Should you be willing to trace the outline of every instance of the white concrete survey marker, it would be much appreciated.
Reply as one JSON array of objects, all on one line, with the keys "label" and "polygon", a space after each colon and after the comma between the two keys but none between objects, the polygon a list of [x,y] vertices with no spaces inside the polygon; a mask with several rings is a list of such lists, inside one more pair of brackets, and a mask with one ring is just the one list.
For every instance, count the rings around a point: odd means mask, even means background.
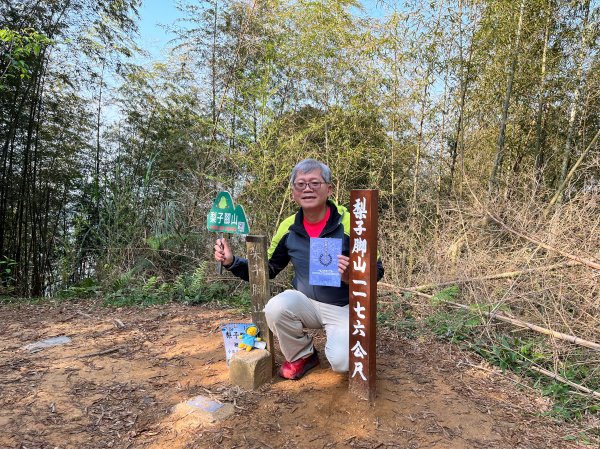
[{"label": "white concrete survey marker", "polygon": [[49,347],[57,346],[71,343],[71,339],[67,336],[56,336],[58,337],[53,337],[36,342],[28,344],[22,347],[22,349],[26,350],[32,353],[38,352]]},{"label": "white concrete survey marker", "polygon": [[220,403],[204,396],[200,395],[179,404],[173,407],[173,414],[181,419],[185,418],[185,420],[197,425],[209,423],[214,423],[225,419],[234,413],[234,408],[232,404],[228,403]]}]

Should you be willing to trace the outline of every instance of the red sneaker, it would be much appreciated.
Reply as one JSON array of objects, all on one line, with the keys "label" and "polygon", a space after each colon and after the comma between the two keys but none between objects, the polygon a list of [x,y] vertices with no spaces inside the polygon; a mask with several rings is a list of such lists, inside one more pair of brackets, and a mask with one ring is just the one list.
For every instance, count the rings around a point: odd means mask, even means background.
[{"label": "red sneaker", "polygon": [[278,374],[283,378],[293,380],[297,380],[304,376],[309,370],[319,365],[319,360],[316,349],[313,354],[308,357],[299,359],[293,362],[286,361],[280,366]]}]

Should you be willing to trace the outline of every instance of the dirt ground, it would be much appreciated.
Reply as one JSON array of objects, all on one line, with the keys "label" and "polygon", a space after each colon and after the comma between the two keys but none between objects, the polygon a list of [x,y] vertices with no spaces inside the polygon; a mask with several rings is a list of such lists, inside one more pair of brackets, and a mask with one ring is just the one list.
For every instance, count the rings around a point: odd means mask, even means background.
[{"label": "dirt ground", "polygon": [[[254,392],[243,391],[229,382],[220,329],[221,323],[251,321],[235,311],[173,304],[142,309],[109,309],[88,302],[40,305],[0,306],[0,448],[282,448],[437,448],[441,449],[486,448],[572,448],[585,446],[569,440],[579,429],[540,416],[550,404],[520,380],[501,373],[449,345],[424,339],[410,340],[381,332],[378,339],[378,398],[372,407],[347,393],[347,376],[333,373],[322,356],[322,365],[297,382],[276,379]],[[204,424],[171,414],[172,406],[198,395],[233,404],[236,414],[217,424]],[[73,342],[32,353],[23,349],[23,345],[58,335],[68,335]],[[317,348],[323,349],[322,335],[316,335]]]}]

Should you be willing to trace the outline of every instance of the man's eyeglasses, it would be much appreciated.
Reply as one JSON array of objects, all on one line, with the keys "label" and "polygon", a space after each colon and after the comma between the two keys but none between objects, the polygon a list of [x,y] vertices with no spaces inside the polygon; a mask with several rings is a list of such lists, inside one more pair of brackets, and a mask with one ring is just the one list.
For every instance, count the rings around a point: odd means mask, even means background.
[{"label": "man's eyeglasses", "polygon": [[303,191],[305,190],[307,186],[312,190],[316,190],[320,189],[321,185],[324,184],[328,184],[325,182],[315,181],[311,181],[307,183],[302,181],[292,183],[293,187],[296,191]]}]

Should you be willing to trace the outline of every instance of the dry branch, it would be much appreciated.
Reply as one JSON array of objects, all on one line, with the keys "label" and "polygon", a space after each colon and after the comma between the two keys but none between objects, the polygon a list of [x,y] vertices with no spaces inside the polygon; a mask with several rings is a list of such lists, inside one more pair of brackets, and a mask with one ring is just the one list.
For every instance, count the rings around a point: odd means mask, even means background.
[{"label": "dry branch", "polygon": [[[508,317],[494,312],[484,312],[484,314],[490,318],[492,318],[515,325],[515,326],[525,328],[565,341],[592,349],[600,352],[600,344],[567,334],[559,332],[517,319]],[[462,308],[469,309],[469,307],[461,304],[448,302],[454,305]]]},{"label": "dry branch", "polygon": [[507,225],[501,220],[490,212],[486,210],[487,215],[494,221],[508,231],[516,235],[529,241],[546,249],[557,253],[572,260],[573,260],[597,270],[600,270],[600,263],[594,261],[589,259],[568,253],[545,243],[537,239],[522,232],[516,230]]},{"label": "dry branch", "polygon": [[578,390],[591,395],[597,398],[600,398],[600,393],[566,379],[556,373],[539,367],[531,366],[530,369],[534,371],[542,374],[547,376],[560,382],[568,385]]},{"label": "dry branch", "polygon": [[442,287],[455,284],[463,284],[481,281],[490,280],[510,278],[530,273],[544,271],[549,271],[580,265],[582,262],[574,261],[560,263],[528,269],[505,272],[473,278],[463,279],[459,279],[437,283],[426,284],[407,288],[406,291],[421,292],[433,289],[434,288]]},{"label": "dry branch", "polygon": [[432,296],[428,294],[423,293],[420,291],[413,290],[409,288],[398,287],[391,284],[382,282],[378,282],[378,287],[383,287],[392,290],[396,291],[400,291],[412,293],[416,295],[425,297],[430,299]]},{"label": "dry branch", "polygon": [[83,355],[78,357],[79,358],[87,358],[97,356],[110,354],[118,351],[122,348],[120,347],[115,347],[117,348],[113,348],[101,351]]},{"label": "dry branch", "polygon": [[[530,323],[515,318],[511,318],[494,312],[487,312],[481,311],[482,314],[488,317],[512,324],[515,326],[523,328],[527,328],[536,332],[551,336],[555,338],[592,349],[600,352],[600,344],[567,334],[555,331]],[[382,285],[386,287],[391,287],[398,290],[411,292],[430,299],[434,296],[419,292],[413,291],[408,289],[395,287],[390,284],[379,283],[378,285]],[[473,310],[467,305],[461,304],[446,300],[440,299],[440,301],[462,309]]]},{"label": "dry branch", "polygon": [[558,200],[562,195],[566,187],[570,181],[579,166],[591,150],[598,139],[600,135],[600,128],[596,133],[592,140],[581,154],[579,158],[571,168],[565,178],[561,183],[557,189],[554,195],[551,199],[546,209],[546,215],[550,209]]},{"label": "dry branch", "polygon": [[120,319],[114,318],[113,317],[112,322],[115,326],[117,328],[121,329],[126,327],[124,323]]}]

